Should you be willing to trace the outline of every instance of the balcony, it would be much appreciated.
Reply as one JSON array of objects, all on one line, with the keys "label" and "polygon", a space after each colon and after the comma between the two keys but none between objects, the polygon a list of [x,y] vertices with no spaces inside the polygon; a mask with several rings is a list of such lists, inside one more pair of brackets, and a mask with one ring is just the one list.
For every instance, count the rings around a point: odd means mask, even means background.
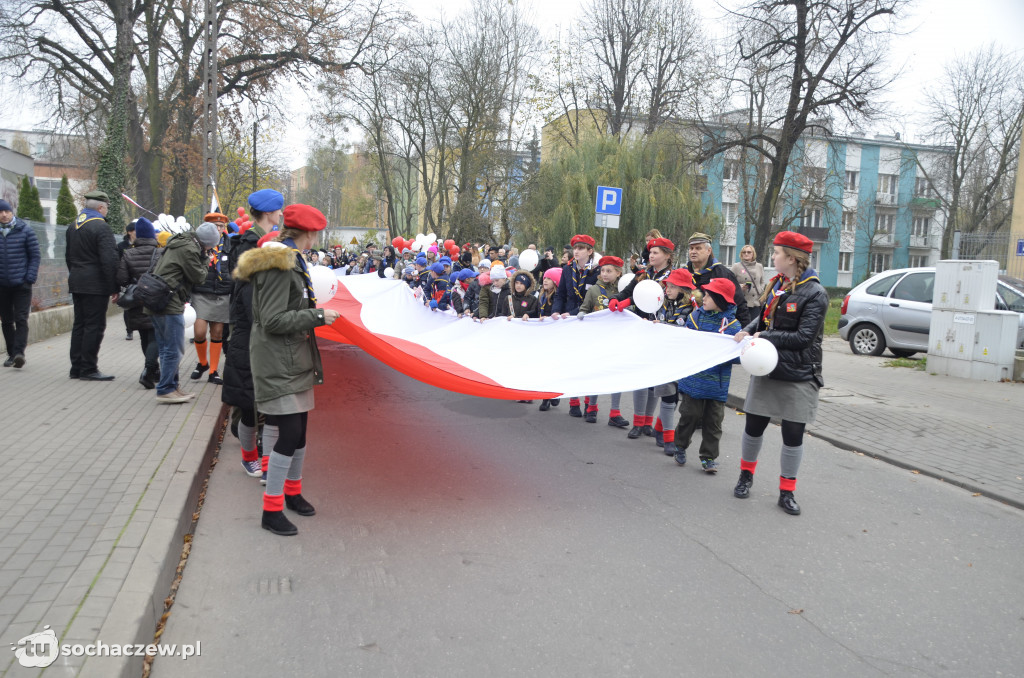
[{"label": "balcony", "polygon": [[892,233],[884,232],[876,232],[873,236],[872,241],[874,246],[888,247],[892,247],[894,243],[894,236]]},{"label": "balcony", "polygon": [[932,248],[931,236],[927,235],[909,235],[909,247],[913,248],[930,249]]},{"label": "balcony", "polygon": [[897,197],[895,194],[878,192],[876,195],[876,204],[883,206],[895,206],[897,203]]},{"label": "balcony", "polygon": [[931,211],[938,210],[940,206],[940,202],[938,198],[930,197],[922,197],[918,196],[911,199],[911,208],[917,210],[922,210]]}]

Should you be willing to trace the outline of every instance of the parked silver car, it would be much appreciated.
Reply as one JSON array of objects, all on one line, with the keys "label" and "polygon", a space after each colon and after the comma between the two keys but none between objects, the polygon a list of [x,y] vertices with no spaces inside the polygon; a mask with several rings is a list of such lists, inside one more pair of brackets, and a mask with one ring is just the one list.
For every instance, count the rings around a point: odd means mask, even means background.
[{"label": "parked silver car", "polygon": [[[935,268],[930,267],[891,270],[878,274],[854,288],[843,300],[838,328],[841,337],[849,342],[852,353],[878,356],[887,348],[897,357],[908,357],[918,352],[927,352],[934,287]],[[1024,347],[1024,281],[1006,276],[1000,276],[997,285],[995,308],[999,310],[1012,310],[1022,315],[1017,339],[1019,347]]]}]

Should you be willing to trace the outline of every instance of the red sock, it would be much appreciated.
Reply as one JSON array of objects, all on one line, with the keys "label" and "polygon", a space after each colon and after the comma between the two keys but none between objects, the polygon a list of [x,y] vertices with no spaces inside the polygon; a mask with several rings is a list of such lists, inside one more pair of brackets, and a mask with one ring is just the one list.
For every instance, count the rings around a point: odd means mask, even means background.
[{"label": "red sock", "polygon": [[650,426],[654,423],[654,419],[653,415],[649,416],[645,416],[644,426]]},{"label": "red sock", "polygon": [[779,483],[780,490],[794,492],[796,485],[796,478],[787,478],[780,476],[780,485]]},{"label": "red sock", "polygon": [[663,441],[667,443],[670,442],[674,442],[675,434],[675,429],[667,429],[663,431]]},{"label": "red sock", "polygon": [[264,493],[263,498],[263,511],[282,511],[284,506],[284,495],[276,495],[274,496]]},{"label": "red sock", "polygon": [[598,411],[598,406],[596,405],[588,405],[586,409],[587,413],[592,413],[590,412],[597,413]]},{"label": "red sock", "polygon": [[258,457],[258,448],[254,447],[252,450],[248,450],[242,449],[242,457],[243,461],[250,462],[256,461]]},{"label": "red sock", "polygon": [[633,420],[633,427],[642,427],[644,424],[644,419],[645,419],[643,415],[634,415]]},{"label": "red sock", "polygon": [[619,409],[612,409],[609,414],[610,418],[620,417],[621,413]]},{"label": "red sock", "polygon": [[741,470],[745,470],[750,472],[752,474],[754,473],[758,462],[756,461],[751,462],[741,459]]},{"label": "red sock", "polygon": [[584,400],[584,402],[588,407],[590,404],[590,397],[588,396],[586,396]]},{"label": "red sock", "polygon": [[301,494],[301,479],[295,480],[286,479],[284,485],[284,494],[291,496]]},{"label": "red sock", "polygon": [[658,417],[655,422],[654,425],[654,430],[657,432],[663,432],[663,428],[662,423],[660,417]]},{"label": "red sock", "polygon": [[580,401],[578,397],[574,397],[569,399],[569,403],[571,407],[577,407],[580,405]]},{"label": "red sock", "polygon": [[268,469],[269,459],[269,455],[265,453],[261,460],[261,468],[262,472],[266,473]]}]

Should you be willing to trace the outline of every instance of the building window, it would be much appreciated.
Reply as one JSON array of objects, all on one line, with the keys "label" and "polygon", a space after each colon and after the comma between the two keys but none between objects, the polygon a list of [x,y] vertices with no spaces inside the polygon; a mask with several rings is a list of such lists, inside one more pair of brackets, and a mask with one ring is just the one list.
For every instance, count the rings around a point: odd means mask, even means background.
[{"label": "building window", "polygon": [[897,191],[898,178],[897,175],[887,174],[879,174],[878,192],[881,193],[891,195],[895,195]]},{"label": "building window", "polygon": [[856,191],[858,186],[859,178],[859,172],[855,171],[845,171],[845,179],[844,188],[848,191]]},{"label": "building window", "polygon": [[822,210],[820,207],[809,207],[804,209],[801,215],[801,228],[821,228]]},{"label": "building window", "polygon": [[839,259],[838,270],[841,272],[850,272],[852,269],[853,252],[840,252]]},{"label": "building window", "polygon": [[51,222],[51,207],[47,206],[43,206],[44,218],[43,222],[49,224],[53,222]]},{"label": "building window", "polygon": [[819,194],[823,193],[825,186],[826,170],[823,168],[811,167],[807,169],[807,188]]},{"label": "building window", "polygon": [[725,160],[723,164],[723,181],[738,180],[740,173],[740,162],[736,160]]},{"label": "building window", "polygon": [[930,236],[930,217],[919,216],[913,218],[911,235],[916,236]]},{"label": "building window", "polygon": [[871,255],[871,273],[878,273],[887,270],[891,267],[891,253],[876,253]]},{"label": "building window", "polygon": [[893,234],[894,214],[892,213],[877,213],[875,219],[875,232],[879,234]]},{"label": "building window", "polygon": [[46,144],[42,142],[38,142],[35,147],[35,155],[40,156],[45,155],[47,148]]},{"label": "building window", "polygon": [[917,177],[915,180],[914,197],[925,198],[929,198],[933,196],[933,190],[929,180],[925,177]]},{"label": "building window", "polygon": [[728,226],[735,226],[737,222],[738,203],[723,203],[722,207],[722,211],[724,222]]},{"label": "building window", "polygon": [[722,264],[730,265],[734,262],[735,246],[720,246],[720,260]]},{"label": "building window", "polygon": [[36,178],[35,183],[39,193],[40,200],[57,200],[62,181],[58,179]]},{"label": "building window", "polygon": [[845,233],[853,233],[856,229],[856,212],[848,211],[844,211],[842,217],[842,231]]},{"label": "building window", "polygon": [[928,255],[909,255],[909,267],[913,268],[920,267],[924,267],[928,265]]}]

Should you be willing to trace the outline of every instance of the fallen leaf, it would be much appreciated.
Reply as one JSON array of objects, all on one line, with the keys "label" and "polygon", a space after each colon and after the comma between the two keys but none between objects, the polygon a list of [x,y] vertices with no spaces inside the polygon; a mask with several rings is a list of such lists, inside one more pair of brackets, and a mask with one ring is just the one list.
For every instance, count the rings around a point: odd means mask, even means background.
[{"label": "fallen leaf", "polygon": [[920,474],[920,471],[918,470],[912,470],[911,473],[914,474]]},{"label": "fallen leaf", "polygon": [[789,610],[788,614],[802,614],[804,610],[802,608],[798,609]]},{"label": "fallen leaf", "polygon": [[981,493],[979,492],[977,493],[973,493],[972,496],[976,497],[981,496]]},{"label": "fallen leaf", "polygon": [[863,533],[867,533],[868,531],[867,529],[863,529],[862,531]]}]

